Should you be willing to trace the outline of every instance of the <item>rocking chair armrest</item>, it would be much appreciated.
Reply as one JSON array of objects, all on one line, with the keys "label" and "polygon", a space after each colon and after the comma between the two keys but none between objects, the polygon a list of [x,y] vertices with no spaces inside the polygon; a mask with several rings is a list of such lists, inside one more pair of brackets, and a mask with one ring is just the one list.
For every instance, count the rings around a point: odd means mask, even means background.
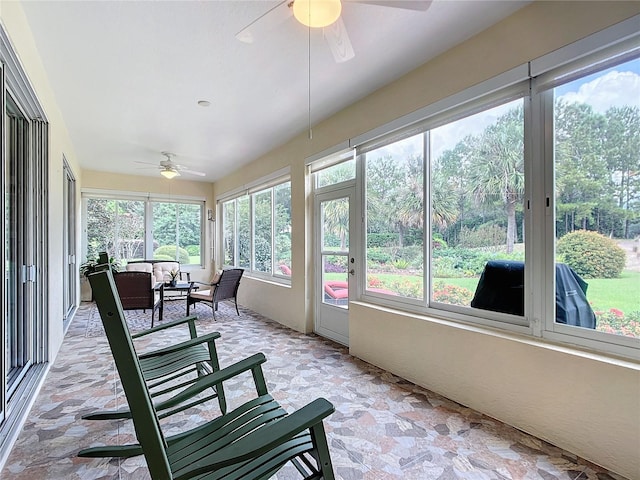
[{"label": "rocking chair armrest", "polygon": [[202,461],[194,463],[175,473],[174,480],[184,480],[231,465],[254,458],[266,453],[292,439],[304,431],[321,424],[323,420],[335,411],[334,406],[324,398],[319,398],[300,409],[280,419],[270,423],[249,434],[225,448],[208,456]]},{"label": "rocking chair armrest", "polygon": [[164,330],[165,329],[174,327],[188,322],[193,324],[195,329],[195,320],[197,320],[197,315],[191,315],[186,317],[162,324],[157,326],[132,335],[130,336],[134,339],[136,339],[149,334]]},{"label": "rocking chair armrest", "polygon": [[220,332],[211,332],[211,333],[188,340],[171,346],[148,352],[143,353],[139,355],[139,359],[150,358],[182,350],[199,344],[212,342],[221,337]]},{"label": "rocking chair armrest", "polygon": [[251,356],[213,373],[208,374],[200,377],[190,386],[169,399],[160,402],[156,404],[156,410],[161,410],[165,408],[170,408],[183,402],[191,399],[196,395],[227,380],[234,378],[240,374],[251,370],[254,374],[254,379],[258,378],[262,379],[262,386],[256,379],[256,389],[259,394],[266,394],[266,386],[263,379],[261,365],[266,362],[266,358],[263,353],[258,353]]}]

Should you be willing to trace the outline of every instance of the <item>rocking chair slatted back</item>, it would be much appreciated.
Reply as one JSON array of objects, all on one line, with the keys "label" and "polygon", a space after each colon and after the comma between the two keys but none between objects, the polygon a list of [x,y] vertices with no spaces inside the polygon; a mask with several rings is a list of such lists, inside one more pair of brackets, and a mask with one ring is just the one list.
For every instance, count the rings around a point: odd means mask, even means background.
[{"label": "rocking chair slatted back", "polygon": [[171,469],[166,454],[166,443],[160,427],[158,418],[152,403],[150,394],[144,380],[141,367],[126,323],[124,314],[111,272],[107,270],[91,274],[89,278],[120,378],[124,388],[134,422],[136,435],[143,449],[152,478],[172,478]]}]

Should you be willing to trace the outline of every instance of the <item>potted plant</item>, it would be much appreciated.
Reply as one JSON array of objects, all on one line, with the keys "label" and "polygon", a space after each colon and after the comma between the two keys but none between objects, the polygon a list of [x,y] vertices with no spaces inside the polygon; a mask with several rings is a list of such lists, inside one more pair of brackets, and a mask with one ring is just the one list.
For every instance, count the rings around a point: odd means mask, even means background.
[{"label": "potted plant", "polygon": [[[97,271],[97,268],[100,264],[98,259],[89,259],[81,264],[79,268],[81,279],[81,301],[93,301],[93,297],[91,287],[88,278],[89,275]],[[109,257],[109,266],[112,272],[116,272],[119,271],[119,265],[114,257]]]},{"label": "potted plant", "polygon": [[174,269],[173,269],[169,272],[170,278],[169,286],[171,287],[175,287],[177,283],[177,280],[179,276],[179,271]]}]

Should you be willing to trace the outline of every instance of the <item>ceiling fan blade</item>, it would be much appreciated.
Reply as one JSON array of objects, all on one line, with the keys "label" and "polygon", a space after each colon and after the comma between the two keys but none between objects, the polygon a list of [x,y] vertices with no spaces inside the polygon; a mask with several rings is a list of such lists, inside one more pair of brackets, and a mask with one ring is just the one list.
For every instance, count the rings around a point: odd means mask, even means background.
[{"label": "ceiling fan blade", "polygon": [[293,15],[292,9],[288,6],[290,0],[284,0],[253,21],[239,32],[235,35],[237,39],[244,43],[250,44],[254,42],[256,38],[260,38],[268,31],[276,27],[288,19]]},{"label": "ceiling fan blade", "polygon": [[203,172],[195,171],[183,168],[182,168],[178,170],[181,172],[182,172],[198,176],[202,176],[203,177],[207,175]]},{"label": "ceiling fan blade", "polygon": [[349,0],[351,2],[369,4],[387,7],[396,8],[419,11],[426,11],[430,6],[433,0]]},{"label": "ceiling fan blade", "polygon": [[331,25],[323,29],[323,33],[336,62],[340,63],[345,62],[353,58],[355,54],[344,23],[341,16],[338,20]]},{"label": "ceiling fan blade", "polygon": [[134,163],[146,165],[156,166],[159,164],[155,163],[139,161],[134,161]]}]

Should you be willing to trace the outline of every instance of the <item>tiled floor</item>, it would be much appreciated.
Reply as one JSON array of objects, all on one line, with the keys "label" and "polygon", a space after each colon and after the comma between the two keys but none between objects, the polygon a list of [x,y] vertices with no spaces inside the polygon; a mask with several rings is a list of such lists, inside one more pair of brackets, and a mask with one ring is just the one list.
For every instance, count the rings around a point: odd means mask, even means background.
[{"label": "tiled floor", "polygon": [[[258,351],[264,352],[268,360],[264,368],[270,391],[288,411],[294,409],[322,395],[335,405],[337,411],[325,422],[337,479],[416,479],[572,479],[579,480],[620,478],[544,442],[421,388],[350,356],[346,348],[314,335],[302,335],[244,309],[239,318],[231,308],[221,305],[217,323],[212,321],[211,310],[204,306],[197,306],[200,332],[221,331],[218,347],[222,367]],[[32,480],[111,479],[149,479],[145,461],[140,457],[120,461],[116,459],[85,459],[76,457],[77,450],[88,446],[132,441],[131,423],[124,421],[85,421],[80,416],[98,408],[112,408],[125,402],[98,315],[92,305],[83,304],[70,327],[56,362],[52,367],[21,434],[0,475],[2,479]],[[206,408],[190,410],[165,421],[163,426],[170,433],[217,415],[216,403],[209,403]],[[234,379],[226,388],[231,406],[252,395],[252,382],[248,377]],[[126,312],[132,331],[149,326],[149,312]],[[140,349],[176,342],[174,332],[138,344]],[[165,309],[165,320],[179,317],[185,305],[177,301]],[[278,473],[277,479],[296,478],[295,470],[287,468]],[[187,338],[186,328],[178,334]]]}]

